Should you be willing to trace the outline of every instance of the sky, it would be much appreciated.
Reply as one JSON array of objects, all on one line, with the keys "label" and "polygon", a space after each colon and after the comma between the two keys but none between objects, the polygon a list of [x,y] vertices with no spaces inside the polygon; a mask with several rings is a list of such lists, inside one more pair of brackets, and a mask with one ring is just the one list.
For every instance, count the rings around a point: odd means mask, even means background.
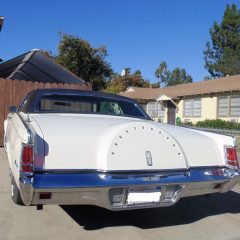
[{"label": "sky", "polygon": [[108,51],[107,61],[111,64],[114,71],[120,73],[123,68],[130,67],[132,72],[139,69],[142,73],[143,77],[151,82],[157,81],[153,74],[161,61],[166,61],[170,70],[176,67],[185,68],[188,74],[192,76],[194,81],[200,81],[209,75],[204,66],[204,58],[203,51],[207,42],[210,38],[209,30],[213,25],[214,21],[220,22],[227,4],[236,4],[240,7],[239,1],[227,0],[133,0],[43,0],[39,1],[27,0],[10,0],[1,2],[0,14],[6,18],[0,37],[0,58],[7,60],[35,48],[49,50],[54,54],[58,53],[59,36],[58,32],[62,32],[76,36],[88,41],[94,47],[105,45]]}]

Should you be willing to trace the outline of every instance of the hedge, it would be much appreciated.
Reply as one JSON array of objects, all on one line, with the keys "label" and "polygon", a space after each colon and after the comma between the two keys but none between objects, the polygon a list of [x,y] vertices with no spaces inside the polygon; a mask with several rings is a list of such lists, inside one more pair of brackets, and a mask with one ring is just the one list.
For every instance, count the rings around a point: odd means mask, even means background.
[{"label": "hedge", "polygon": [[176,125],[183,126],[188,126],[192,127],[207,128],[223,129],[236,130],[240,130],[240,123],[233,122],[229,121],[225,121],[220,119],[211,120],[207,119],[206,120],[197,122],[198,123],[194,124],[191,122],[185,122],[187,123],[180,122]]}]

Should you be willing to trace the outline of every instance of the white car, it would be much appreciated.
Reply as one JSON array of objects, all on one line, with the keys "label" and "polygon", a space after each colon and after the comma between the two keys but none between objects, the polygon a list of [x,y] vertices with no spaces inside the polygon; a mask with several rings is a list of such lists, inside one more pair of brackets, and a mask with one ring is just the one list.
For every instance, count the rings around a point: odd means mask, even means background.
[{"label": "white car", "polygon": [[103,93],[61,89],[42,89],[30,92],[23,101],[19,108],[11,107],[8,117],[4,123],[5,134],[4,143],[9,162],[12,181],[12,199],[16,204],[29,205],[36,205],[40,210],[44,204],[80,204],[95,205],[114,210],[123,210],[130,209],[169,206],[175,204],[180,198],[184,197],[229,191],[239,180],[239,165],[237,157],[235,140],[233,137],[153,122],[149,117],[135,101],[124,97]]}]

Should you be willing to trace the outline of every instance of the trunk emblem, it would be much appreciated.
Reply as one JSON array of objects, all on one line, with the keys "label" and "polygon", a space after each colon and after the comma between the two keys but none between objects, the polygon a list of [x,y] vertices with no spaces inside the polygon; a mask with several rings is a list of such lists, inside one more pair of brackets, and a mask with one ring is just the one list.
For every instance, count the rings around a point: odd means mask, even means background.
[{"label": "trunk emblem", "polygon": [[145,155],[146,161],[148,166],[152,166],[153,165],[151,152],[149,151],[145,151]]}]

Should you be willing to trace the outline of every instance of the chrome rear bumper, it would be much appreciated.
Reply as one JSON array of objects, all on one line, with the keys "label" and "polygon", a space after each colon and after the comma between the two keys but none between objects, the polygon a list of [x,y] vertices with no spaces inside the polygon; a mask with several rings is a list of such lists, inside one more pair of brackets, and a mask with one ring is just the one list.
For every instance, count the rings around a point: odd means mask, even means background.
[{"label": "chrome rear bumper", "polygon": [[[46,204],[65,204],[69,205],[74,204],[78,205],[83,204],[100,206],[108,209],[115,210],[170,206],[177,202],[182,197],[200,195],[218,192],[224,192],[229,191],[232,187],[236,185],[240,178],[238,171],[225,168],[206,168],[202,169],[192,169],[187,171],[138,173],[115,173],[105,172],[83,173],[40,173],[36,174],[31,178],[25,176],[21,176],[20,181],[20,192],[25,205]],[[126,202],[129,188],[138,187],[143,189],[151,187],[157,187],[161,188],[161,194],[160,201],[156,203],[149,203],[129,204]],[[40,199],[40,193],[51,193],[51,199]]]}]

